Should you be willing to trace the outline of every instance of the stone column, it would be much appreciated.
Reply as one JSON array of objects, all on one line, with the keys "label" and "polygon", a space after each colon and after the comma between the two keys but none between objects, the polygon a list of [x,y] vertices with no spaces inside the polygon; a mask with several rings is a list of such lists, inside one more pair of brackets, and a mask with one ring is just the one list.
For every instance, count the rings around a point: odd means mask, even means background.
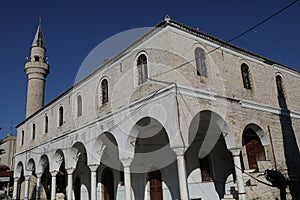
[{"label": "stone column", "polygon": [[97,182],[96,178],[97,180],[96,172],[99,166],[100,165],[89,165],[91,172],[91,200],[97,200]]},{"label": "stone column", "polygon": [[56,198],[56,179],[57,171],[53,171],[52,173],[51,171],[51,178],[52,176],[51,181],[51,200],[55,200]]},{"label": "stone column", "polygon": [[124,167],[124,173],[125,189],[125,200],[129,200],[133,199],[130,197],[132,196],[131,191],[131,179],[130,166],[133,159],[125,159],[120,161],[122,162],[122,163]]},{"label": "stone column", "polygon": [[41,193],[41,179],[42,173],[37,173],[39,174],[36,174],[37,179],[36,192],[36,199],[39,200],[41,199],[41,195],[40,197]]},{"label": "stone column", "polygon": [[25,181],[24,196],[24,200],[28,200],[29,199],[28,194],[29,196],[29,185],[30,175],[26,175],[28,176],[25,176]]},{"label": "stone column", "polygon": [[72,200],[73,183],[73,175],[74,169],[72,168],[68,168],[70,169],[66,169],[68,175],[67,182],[68,180],[67,189],[67,195],[66,193],[67,197],[67,200]]},{"label": "stone column", "polygon": [[188,188],[187,184],[186,169],[184,156],[184,152],[185,152],[183,147],[179,147],[181,148],[174,148],[173,151],[175,152],[177,159],[178,176],[179,180],[180,195],[180,199],[183,200],[189,200]]},{"label": "stone column", "polygon": [[13,192],[13,198],[12,196],[13,200],[15,200],[17,199],[18,190],[18,187],[19,177],[15,177],[14,179]]},{"label": "stone column", "polygon": [[237,148],[233,148],[229,149],[233,156],[234,165],[236,176],[237,185],[238,189],[239,197],[240,200],[246,200],[246,194],[244,186],[243,175],[241,165],[240,156],[241,148],[235,147]]}]

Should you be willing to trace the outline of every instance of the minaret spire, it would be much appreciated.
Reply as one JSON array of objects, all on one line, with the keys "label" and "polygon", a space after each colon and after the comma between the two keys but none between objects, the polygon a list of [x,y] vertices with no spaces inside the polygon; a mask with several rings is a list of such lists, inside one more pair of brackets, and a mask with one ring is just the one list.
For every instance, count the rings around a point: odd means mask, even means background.
[{"label": "minaret spire", "polygon": [[42,22],[40,17],[39,22],[39,23],[34,39],[32,45],[32,47],[36,47],[36,46],[40,47],[45,48],[45,43],[43,34],[42,29]]},{"label": "minaret spire", "polygon": [[49,64],[45,61],[46,57],[46,50],[45,43],[42,31],[41,20],[40,18],[38,27],[32,44],[31,49],[30,61],[25,64],[25,72],[28,78],[27,100],[26,111],[26,117],[28,117],[40,109],[44,106],[44,96],[45,80],[49,72]]}]

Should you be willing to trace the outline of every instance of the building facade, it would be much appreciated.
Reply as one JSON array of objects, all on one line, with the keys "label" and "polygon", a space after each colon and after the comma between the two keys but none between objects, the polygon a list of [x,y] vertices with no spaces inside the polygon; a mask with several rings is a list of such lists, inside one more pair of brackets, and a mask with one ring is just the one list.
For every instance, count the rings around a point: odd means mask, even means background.
[{"label": "building facade", "polygon": [[[16,151],[16,136],[11,135],[7,134],[5,138],[0,141],[0,149],[1,153],[0,158],[0,189],[3,194],[3,192],[7,195],[11,195],[10,193],[12,188],[13,180],[13,171],[15,166],[13,157]],[[1,198],[1,194],[0,192],[0,196]]]},{"label": "building facade", "polygon": [[278,189],[262,183],[266,181],[263,175],[266,169],[281,169],[293,182],[289,187],[288,193],[296,198],[299,173],[299,151],[300,113],[300,73],[292,69],[227,43],[166,17],[165,19],[120,53],[102,63],[98,69],[46,105],[43,105],[44,83],[49,70],[45,57],[46,48],[40,24],[31,48],[30,60],[25,66],[28,82],[26,119],[17,126],[17,152],[15,156],[14,191],[13,199],[89,199],[93,200],[128,199],[184,199],[274,199],[280,196]]}]

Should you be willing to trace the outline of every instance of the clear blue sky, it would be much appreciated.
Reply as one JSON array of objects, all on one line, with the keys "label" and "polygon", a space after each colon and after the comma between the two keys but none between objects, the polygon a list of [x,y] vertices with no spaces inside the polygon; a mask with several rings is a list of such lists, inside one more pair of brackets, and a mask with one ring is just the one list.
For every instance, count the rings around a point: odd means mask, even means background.
[{"label": "clear blue sky", "polygon": [[[246,1],[236,0],[207,0],[203,1],[197,0],[171,1],[87,1],[53,0],[49,1],[35,0],[26,1],[20,0],[0,1],[0,25],[1,29],[0,46],[0,84],[1,88],[0,109],[0,127],[4,127],[0,132],[0,138],[4,138],[6,130],[10,132],[11,120],[13,127],[25,119],[25,110],[27,81],[24,71],[25,58],[29,55],[31,45],[38,23],[39,18],[43,18],[43,30],[46,42],[48,60],[52,71],[47,78],[45,104],[71,86],[74,82],[77,71],[84,59],[93,48],[106,39],[123,31],[135,28],[153,26],[163,20],[166,13],[173,19],[180,22],[226,41],[241,33],[292,2],[292,0],[250,0]],[[299,48],[300,42],[300,0],[295,5],[259,27],[231,43],[243,48],[300,71],[300,52]]]}]

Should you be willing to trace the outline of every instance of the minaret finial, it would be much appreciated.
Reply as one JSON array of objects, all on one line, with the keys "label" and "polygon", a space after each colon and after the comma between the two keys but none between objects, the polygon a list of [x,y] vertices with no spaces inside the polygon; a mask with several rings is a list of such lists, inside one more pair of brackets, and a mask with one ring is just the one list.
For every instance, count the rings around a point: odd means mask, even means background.
[{"label": "minaret finial", "polygon": [[36,34],[33,41],[32,46],[33,47],[35,47],[36,46],[45,48],[45,43],[42,31],[42,29],[41,25],[42,21],[40,17],[39,19],[39,24],[37,29]]}]

